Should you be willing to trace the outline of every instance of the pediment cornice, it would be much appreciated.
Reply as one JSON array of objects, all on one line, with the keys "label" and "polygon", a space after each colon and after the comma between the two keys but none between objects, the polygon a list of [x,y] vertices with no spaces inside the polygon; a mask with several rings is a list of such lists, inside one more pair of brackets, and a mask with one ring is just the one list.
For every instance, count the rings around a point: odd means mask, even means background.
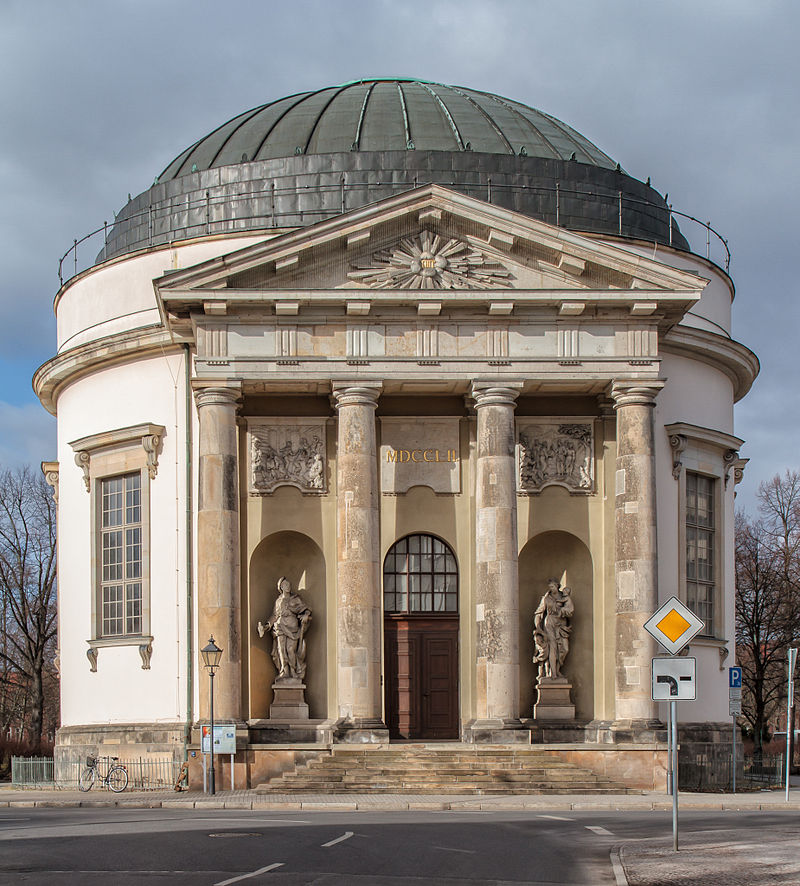
[{"label": "pediment cornice", "polygon": [[[164,302],[213,301],[230,289],[251,289],[263,293],[287,288],[316,289],[321,286],[311,283],[312,270],[335,255],[340,268],[338,280],[330,280],[328,288],[390,289],[395,281],[381,277],[394,259],[409,269],[425,238],[439,238],[431,261],[450,249],[451,260],[446,283],[432,266],[427,279],[400,273],[397,286],[408,291],[438,289],[457,292],[465,288],[497,288],[505,282],[513,289],[609,289],[702,292],[707,280],[627,251],[435,185],[428,185],[179,271],[168,272],[154,284]],[[524,276],[534,277],[534,285],[525,282]]]}]

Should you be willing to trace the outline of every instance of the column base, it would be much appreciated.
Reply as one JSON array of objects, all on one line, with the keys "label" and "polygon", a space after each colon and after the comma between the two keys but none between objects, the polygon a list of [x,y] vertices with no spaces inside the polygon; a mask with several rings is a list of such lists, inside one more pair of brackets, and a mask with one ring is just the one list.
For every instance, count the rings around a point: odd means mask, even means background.
[{"label": "column base", "polygon": [[518,744],[531,745],[531,734],[529,729],[525,727],[519,719],[513,718],[488,718],[486,719],[475,719],[466,723],[462,729],[462,740],[469,743],[484,744]]},{"label": "column base", "polygon": [[585,726],[586,739],[603,744],[624,744],[663,743],[667,742],[667,728],[659,719],[620,719],[616,720],[593,720]]},{"label": "column base", "polygon": [[343,719],[337,722],[334,729],[333,736],[335,743],[371,744],[389,743],[389,730],[380,718],[355,718],[350,720]]}]

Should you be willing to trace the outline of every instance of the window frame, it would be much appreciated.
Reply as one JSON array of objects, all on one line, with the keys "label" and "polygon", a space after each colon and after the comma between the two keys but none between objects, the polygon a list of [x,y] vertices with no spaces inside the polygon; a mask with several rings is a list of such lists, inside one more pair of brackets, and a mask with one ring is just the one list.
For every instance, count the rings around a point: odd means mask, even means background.
[{"label": "window frame", "polygon": [[712,504],[714,518],[712,562],[712,580],[695,583],[713,584],[711,625],[707,624],[696,639],[726,643],[725,626],[730,613],[726,612],[725,587],[725,559],[729,552],[726,546],[726,534],[734,529],[727,526],[726,498],[730,488],[741,480],[743,468],[747,460],[738,458],[738,448],[744,444],[742,440],[726,433],[682,422],[665,425],[673,461],[673,477],[678,481],[678,597],[689,607],[688,583],[688,517],[687,473],[713,481]]},{"label": "window frame", "polygon": [[[432,533],[422,532],[413,532],[396,539],[388,548],[383,558],[381,574],[382,582],[382,605],[384,616],[395,618],[455,618],[459,617],[460,572],[456,555],[450,544],[440,537]],[[411,575],[423,577],[429,575],[431,579],[430,598],[433,607],[436,592],[435,585],[435,578],[438,574],[444,577],[444,604],[447,605],[448,597],[455,597],[455,609],[412,609]],[[407,561],[406,570],[398,572],[394,567],[388,574],[392,576],[405,575],[407,579],[405,595],[407,604],[404,609],[386,608],[387,591],[386,587],[387,565],[390,557],[398,554],[396,548],[404,542],[407,547],[405,554]],[[411,570],[410,565],[412,556],[429,556],[431,561],[431,570]],[[412,540],[426,538],[431,540],[431,553],[410,550]],[[441,553],[445,558],[445,568],[439,571],[435,567],[435,559],[434,542],[439,544],[445,549]],[[455,581],[455,591],[447,591],[447,580],[451,576]],[[453,569],[447,568],[447,557],[453,558]],[[390,592],[396,596],[396,589]],[[425,593],[420,589],[420,597]]]},{"label": "window frame", "polygon": [[[87,653],[92,671],[97,669],[98,650],[103,647],[137,646],[142,660],[142,669],[149,669],[152,646],[150,561],[151,557],[151,483],[157,476],[159,451],[165,430],[161,425],[146,423],[97,434],[69,443],[75,452],[75,463],[82,469],[85,487],[90,496],[91,534],[91,598],[90,635]],[[141,564],[140,631],[106,635],[104,631],[103,604],[103,587],[109,583],[103,581],[103,482],[136,474],[140,479],[140,525]],[[123,623],[127,618],[127,599],[123,593]]]}]

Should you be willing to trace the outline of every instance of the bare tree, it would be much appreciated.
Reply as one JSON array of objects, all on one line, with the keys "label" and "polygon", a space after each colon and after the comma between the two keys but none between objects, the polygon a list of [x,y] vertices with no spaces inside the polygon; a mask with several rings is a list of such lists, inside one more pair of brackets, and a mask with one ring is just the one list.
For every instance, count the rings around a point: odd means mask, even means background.
[{"label": "bare tree", "polygon": [[786,694],[786,649],[797,642],[800,622],[800,472],[788,472],[760,485],[759,494],[760,519],[752,521],[739,514],[736,520],[736,613],[737,659],[743,670],[743,716],[752,731],[755,752],[760,753],[764,741],[768,739],[768,721],[784,702]]},{"label": "bare tree", "polygon": [[53,655],[56,630],[56,513],[51,490],[42,478],[26,468],[0,471],[0,607],[5,629],[0,650],[0,691],[9,702],[23,689],[24,708],[21,712],[29,739],[36,749],[41,744],[46,703],[45,692]]}]

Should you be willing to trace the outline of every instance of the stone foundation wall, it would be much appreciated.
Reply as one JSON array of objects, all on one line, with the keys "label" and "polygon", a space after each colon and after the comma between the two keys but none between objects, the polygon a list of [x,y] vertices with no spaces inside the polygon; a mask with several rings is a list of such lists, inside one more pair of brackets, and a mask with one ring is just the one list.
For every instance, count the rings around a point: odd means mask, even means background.
[{"label": "stone foundation wall", "polygon": [[184,760],[184,740],[185,728],[183,723],[139,723],[135,724],[116,724],[86,725],[63,727],[57,731],[54,752],[56,761],[66,761],[80,759],[88,755],[115,756],[122,758],[170,758],[177,763]]}]

